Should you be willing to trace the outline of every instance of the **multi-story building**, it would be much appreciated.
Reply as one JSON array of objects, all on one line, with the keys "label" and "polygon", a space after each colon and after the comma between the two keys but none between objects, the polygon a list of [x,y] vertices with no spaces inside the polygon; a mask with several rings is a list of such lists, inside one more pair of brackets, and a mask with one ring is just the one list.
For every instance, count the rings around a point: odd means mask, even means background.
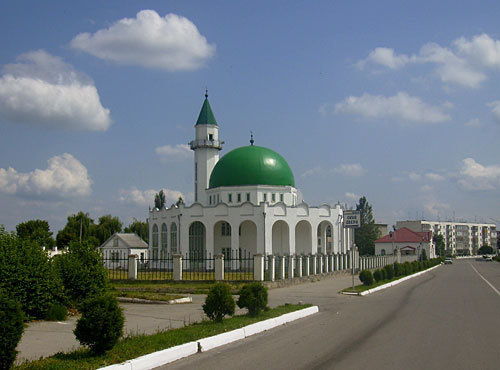
[{"label": "multi-story building", "polygon": [[495,248],[497,241],[497,233],[495,224],[483,223],[458,222],[446,221],[436,221],[416,220],[414,221],[397,221],[396,226],[397,229],[405,227],[416,232],[425,232],[430,231],[435,235],[442,235],[444,241],[447,254],[458,255],[470,255],[477,254],[478,249],[485,244]]}]

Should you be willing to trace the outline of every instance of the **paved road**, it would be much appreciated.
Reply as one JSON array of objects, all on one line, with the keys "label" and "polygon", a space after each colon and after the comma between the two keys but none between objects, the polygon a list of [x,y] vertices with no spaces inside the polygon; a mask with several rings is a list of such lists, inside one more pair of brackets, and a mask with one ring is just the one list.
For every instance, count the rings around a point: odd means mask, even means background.
[{"label": "paved road", "polygon": [[316,283],[314,292],[319,293],[323,289],[328,297],[311,296],[311,302],[320,304],[320,313],[316,315],[226,346],[182,360],[170,365],[168,369],[331,369],[406,369],[498,369],[500,362],[500,277],[500,263],[470,260],[460,260],[451,265],[446,265],[392,288],[364,297],[351,297],[338,295],[328,287],[328,281]]}]

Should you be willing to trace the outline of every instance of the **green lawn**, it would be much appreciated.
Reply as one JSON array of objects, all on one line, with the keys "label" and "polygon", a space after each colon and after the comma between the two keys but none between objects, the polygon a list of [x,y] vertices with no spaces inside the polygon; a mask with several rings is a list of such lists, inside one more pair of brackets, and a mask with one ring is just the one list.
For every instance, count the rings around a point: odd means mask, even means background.
[{"label": "green lawn", "polygon": [[312,305],[290,305],[286,304],[263,312],[259,317],[239,316],[224,319],[222,323],[216,323],[209,321],[193,324],[182,328],[170,330],[151,335],[141,335],[128,337],[122,340],[109,352],[101,356],[92,356],[87,349],[81,349],[68,353],[60,353],[47,358],[25,363],[14,368],[18,369],[93,369],[121,362],[154,352],[232,330],[237,329],[256,322],[278,316],[311,306]]},{"label": "green lawn", "polygon": [[[121,281],[112,281],[111,286],[117,290],[122,291],[138,291],[145,292],[143,291],[177,294],[207,294],[209,290],[215,283],[215,281],[166,281],[162,282],[156,281],[145,281],[123,280]],[[232,293],[236,295],[246,282],[226,282],[231,288]]]},{"label": "green lawn", "polygon": [[155,301],[163,301],[168,302],[168,301],[185,297],[184,295],[164,293],[155,292],[151,291],[133,291],[113,290],[113,294],[118,297],[133,298],[150,300]]}]

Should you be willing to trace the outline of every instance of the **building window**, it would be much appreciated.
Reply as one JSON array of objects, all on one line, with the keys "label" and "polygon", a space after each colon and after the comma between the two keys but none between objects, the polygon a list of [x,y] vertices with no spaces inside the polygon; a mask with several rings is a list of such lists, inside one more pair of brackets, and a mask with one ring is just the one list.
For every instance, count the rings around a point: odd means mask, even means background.
[{"label": "building window", "polygon": [[222,222],[221,229],[221,235],[224,236],[231,236],[231,228],[230,224],[226,222]]},{"label": "building window", "polygon": [[284,202],[284,194],[280,194],[280,201],[283,202]]},{"label": "building window", "polygon": [[276,201],[276,197],[274,193],[272,193],[272,202],[275,202]]},{"label": "building window", "polygon": [[230,194],[232,193],[228,194],[228,203],[232,203],[232,194]]},{"label": "building window", "polygon": [[246,201],[250,202],[250,193],[246,193]]},{"label": "building window", "polygon": [[119,252],[117,251],[112,251],[111,254],[111,261],[116,263],[117,262],[119,261]]},{"label": "building window", "polygon": [[167,227],[165,223],[162,224],[161,233],[161,248],[162,250],[166,250],[167,248],[167,239],[168,235],[167,231]]},{"label": "building window", "polygon": [[158,227],[155,223],[153,226],[152,236],[153,234],[152,243],[153,248],[158,248]]},{"label": "building window", "polygon": [[237,202],[240,203],[241,201],[241,193],[238,193],[237,196]]},{"label": "building window", "polygon": [[217,194],[217,204],[220,203],[220,196],[221,195]]},{"label": "building window", "polygon": [[176,253],[177,251],[177,225],[174,223],[172,223],[171,226],[170,239],[171,251],[172,253]]},{"label": "building window", "polygon": [[264,203],[265,202],[267,201],[267,193],[264,193],[263,196]]},{"label": "building window", "polygon": [[113,246],[114,248],[118,248],[119,244],[118,239],[116,236],[113,241]]},{"label": "building window", "polygon": [[213,141],[214,139],[213,138],[213,134],[209,134],[209,141]]}]

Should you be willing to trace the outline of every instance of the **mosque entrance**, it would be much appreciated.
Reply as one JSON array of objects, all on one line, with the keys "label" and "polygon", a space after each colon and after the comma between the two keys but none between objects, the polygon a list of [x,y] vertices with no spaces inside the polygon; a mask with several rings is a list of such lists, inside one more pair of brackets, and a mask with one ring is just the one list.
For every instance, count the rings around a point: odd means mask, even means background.
[{"label": "mosque entrance", "polygon": [[273,224],[272,231],[272,253],[275,255],[280,255],[282,256],[290,253],[289,231],[289,227],[287,223],[282,220],[278,220]]},{"label": "mosque entrance", "polygon": [[190,268],[198,268],[204,265],[207,257],[206,252],[206,232],[204,224],[198,221],[195,221],[190,225],[189,230],[189,251],[188,255],[189,265]]}]

